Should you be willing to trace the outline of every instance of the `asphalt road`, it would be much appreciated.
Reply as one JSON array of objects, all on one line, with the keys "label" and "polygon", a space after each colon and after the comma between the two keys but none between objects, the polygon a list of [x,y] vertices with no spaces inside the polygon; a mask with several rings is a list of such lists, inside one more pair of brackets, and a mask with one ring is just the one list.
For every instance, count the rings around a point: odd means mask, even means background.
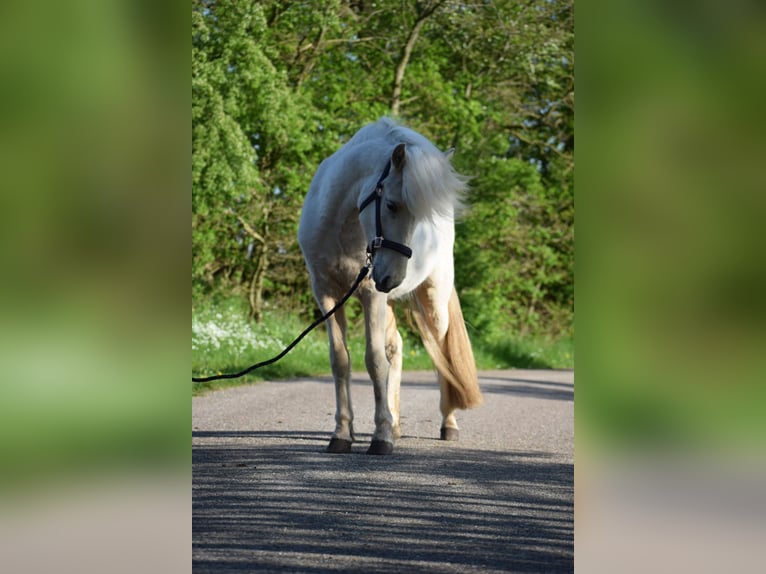
[{"label": "asphalt road", "polygon": [[272,382],[228,389],[193,398],[193,563],[195,572],[395,572],[573,572],[574,502],[574,379],[572,371],[487,371],[479,373],[486,404],[476,409],[458,412],[460,442],[439,442],[438,390],[433,373],[404,373],[400,400],[402,434],[391,457],[365,455],[373,428],[373,393],[371,383],[359,373],[354,379],[352,390],[357,440],[350,455],[331,455],[323,452],[334,426],[334,389],[330,378]]}]

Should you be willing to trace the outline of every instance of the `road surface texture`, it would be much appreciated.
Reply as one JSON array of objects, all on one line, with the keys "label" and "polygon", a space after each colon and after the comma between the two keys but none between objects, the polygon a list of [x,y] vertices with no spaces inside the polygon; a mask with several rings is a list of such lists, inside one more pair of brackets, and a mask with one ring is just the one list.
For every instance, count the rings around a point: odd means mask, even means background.
[{"label": "road surface texture", "polygon": [[391,457],[365,455],[373,429],[373,392],[371,382],[358,373],[351,386],[357,440],[350,455],[324,453],[334,425],[334,388],[330,377],[266,383],[232,388],[193,398],[193,563],[195,572],[379,572],[402,573],[525,572],[573,572],[573,449],[574,387],[572,371],[483,371],[479,377],[486,404],[476,409],[458,412],[460,442],[438,441],[440,422],[438,387],[433,373],[405,372],[401,380],[401,436]]}]

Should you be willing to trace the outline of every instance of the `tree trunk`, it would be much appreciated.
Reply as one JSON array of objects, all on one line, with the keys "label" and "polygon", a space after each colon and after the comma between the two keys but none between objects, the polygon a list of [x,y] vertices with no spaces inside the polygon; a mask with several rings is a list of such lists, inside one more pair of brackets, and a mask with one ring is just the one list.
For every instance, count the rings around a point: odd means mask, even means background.
[{"label": "tree trunk", "polygon": [[268,268],[268,258],[269,254],[267,245],[263,243],[258,251],[258,257],[257,264],[250,283],[248,297],[250,306],[249,319],[254,320],[258,323],[262,323],[263,306],[262,295],[264,279]]},{"label": "tree trunk", "polygon": [[236,214],[235,215],[245,231],[258,244],[257,253],[256,268],[250,281],[248,293],[248,299],[250,307],[249,318],[251,320],[255,319],[259,324],[262,320],[262,313],[263,309],[262,298],[263,284],[269,261],[269,251],[268,244],[265,238],[268,237],[269,232],[268,221],[270,210],[267,206],[263,211],[262,233],[257,232],[244,218]]},{"label": "tree trunk", "polygon": [[429,2],[422,10],[418,10],[417,18],[412,28],[409,33],[396,67],[392,87],[392,92],[390,104],[390,108],[392,115],[398,115],[400,110],[402,87],[406,68],[408,64],[414,47],[424,23],[426,19],[432,15],[439,7],[443,2],[443,0],[430,4]]},{"label": "tree trunk", "polygon": [[419,19],[410,31],[399,61],[396,67],[392,89],[392,93],[390,105],[390,110],[393,115],[398,115],[400,110],[401,94],[405,70],[408,64],[413,49],[425,20]]}]

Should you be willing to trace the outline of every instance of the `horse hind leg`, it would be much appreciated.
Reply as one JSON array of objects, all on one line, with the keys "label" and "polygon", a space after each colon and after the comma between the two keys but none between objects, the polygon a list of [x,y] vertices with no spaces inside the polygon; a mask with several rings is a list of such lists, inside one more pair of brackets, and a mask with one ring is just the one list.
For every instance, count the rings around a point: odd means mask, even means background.
[{"label": "horse hind leg", "polygon": [[[345,311],[341,306],[326,322],[329,341],[330,362],[334,380],[336,400],[335,429],[327,449],[331,453],[349,453],[354,440],[353,421],[353,412],[350,393],[351,370],[350,355],[346,341],[346,333],[347,327]],[[324,298],[321,305],[325,311],[330,309],[336,304],[332,298]]]},{"label": "horse hind leg", "polygon": [[440,409],[442,416],[442,423],[440,429],[440,439],[447,441],[455,441],[459,440],[459,429],[455,415],[456,409],[450,399],[450,389],[448,381],[439,373],[438,378],[440,389]]},{"label": "horse hind leg", "polygon": [[386,330],[386,357],[389,363],[389,368],[387,381],[388,401],[389,409],[392,416],[392,427],[393,439],[401,438],[400,419],[400,389],[402,366],[402,352],[403,344],[401,336],[397,328],[394,311],[393,302],[389,302],[387,307]]},{"label": "horse hind leg", "polygon": [[478,406],[482,401],[473,354],[465,326],[458,298],[454,287],[447,291],[438,288],[433,281],[428,280],[416,290],[413,313],[422,336],[424,344],[436,367],[440,389],[440,409],[443,417],[439,435],[442,440],[459,440],[459,429],[455,416],[456,409],[464,409]]}]

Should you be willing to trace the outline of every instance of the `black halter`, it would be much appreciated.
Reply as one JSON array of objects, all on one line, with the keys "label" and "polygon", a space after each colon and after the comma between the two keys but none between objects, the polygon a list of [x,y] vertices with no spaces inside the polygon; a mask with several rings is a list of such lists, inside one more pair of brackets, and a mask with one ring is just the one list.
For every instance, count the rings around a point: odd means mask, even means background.
[{"label": "black halter", "polygon": [[388,240],[383,237],[381,218],[381,205],[383,189],[383,183],[389,174],[391,167],[391,161],[389,160],[376,184],[375,188],[365,199],[359,207],[360,214],[372,201],[375,201],[375,213],[376,236],[367,247],[367,252],[371,259],[379,248],[386,248],[395,250],[409,259],[412,255],[412,250],[406,245]]}]

